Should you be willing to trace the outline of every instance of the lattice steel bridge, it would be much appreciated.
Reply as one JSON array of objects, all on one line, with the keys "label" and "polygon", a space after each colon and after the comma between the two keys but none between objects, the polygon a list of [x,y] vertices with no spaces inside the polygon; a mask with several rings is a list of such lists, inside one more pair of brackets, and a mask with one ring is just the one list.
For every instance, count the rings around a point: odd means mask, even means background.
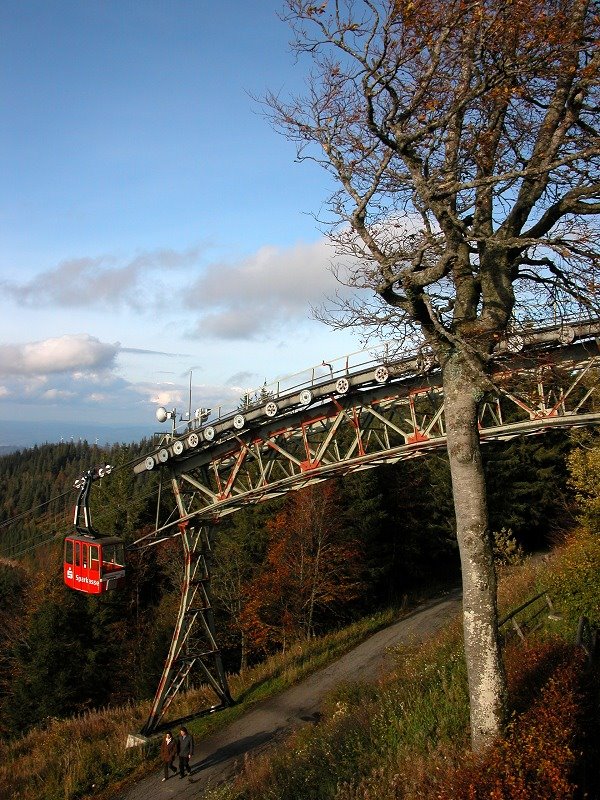
[{"label": "lattice steel bridge", "polygon": [[[155,448],[133,467],[137,474],[159,469],[170,485],[174,499],[171,515],[157,524],[156,530],[134,543],[134,547],[147,547],[174,536],[182,537],[185,570],[180,608],[166,665],[144,733],[155,731],[168,706],[196,664],[224,706],[232,703],[215,636],[210,597],[209,546],[208,525],[240,509],[337,476],[421,456],[447,445],[440,366],[423,350],[395,360],[371,351],[326,363],[263,388],[242,404],[245,410],[188,421],[183,432],[174,430],[160,437]],[[500,342],[493,355],[491,377],[496,389],[480,403],[479,423],[481,442],[541,433],[552,428],[599,425],[598,370],[600,363],[600,320],[580,321],[520,331]]]}]

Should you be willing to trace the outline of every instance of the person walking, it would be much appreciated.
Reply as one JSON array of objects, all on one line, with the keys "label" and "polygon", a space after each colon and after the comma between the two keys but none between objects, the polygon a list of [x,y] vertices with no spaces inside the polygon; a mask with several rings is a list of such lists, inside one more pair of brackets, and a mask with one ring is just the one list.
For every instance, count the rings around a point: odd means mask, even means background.
[{"label": "person walking", "polygon": [[177,754],[177,744],[170,731],[166,733],[166,734],[161,744],[160,753],[164,768],[164,776],[161,781],[166,781],[169,777],[169,772],[170,768],[175,774],[178,771],[174,764],[175,758]]},{"label": "person walking", "polygon": [[192,736],[188,732],[187,728],[181,727],[177,741],[177,751],[179,758],[179,775],[180,779],[184,778],[185,774],[191,774],[190,760],[192,755],[194,754],[194,741]]}]

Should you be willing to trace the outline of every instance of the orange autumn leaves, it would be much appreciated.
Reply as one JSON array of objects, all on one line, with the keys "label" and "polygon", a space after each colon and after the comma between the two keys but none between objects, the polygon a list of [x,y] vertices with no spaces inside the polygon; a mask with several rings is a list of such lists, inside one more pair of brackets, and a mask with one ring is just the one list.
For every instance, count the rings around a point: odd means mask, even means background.
[{"label": "orange autumn leaves", "polygon": [[[582,687],[583,653],[557,640],[548,640],[527,648],[510,651],[507,658],[513,693],[528,699],[524,711],[513,718],[502,738],[481,757],[470,756],[449,776],[443,788],[437,795],[438,800],[564,800],[574,797],[576,787],[573,781],[579,755],[577,751],[577,736],[587,703]],[[537,697],[533,688],[545,674],[545,679]]]},{"label": "orange autumn leaves", "polygon": [[362,564],[359,542],[347,536],[336,488],[332,482],[307,488],[291,496],[282,511],[267,523],[269,538],[266,556],[262,569],[249,588],[241,622],[247,636],[255,648],[267,650],[274,646],[284,647],[295,640],[309,638],[318,630],[320,617],[325,611],[329,616],[360,595],[363,585],[361,580]]}]

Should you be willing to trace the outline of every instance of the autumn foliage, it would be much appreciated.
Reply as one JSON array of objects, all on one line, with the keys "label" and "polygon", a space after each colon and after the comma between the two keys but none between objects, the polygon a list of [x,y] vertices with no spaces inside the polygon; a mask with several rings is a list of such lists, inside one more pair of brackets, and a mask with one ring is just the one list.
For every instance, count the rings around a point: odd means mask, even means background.
[{"label": "autumn foliage", "polygon": [[274,645],[285,646],[296,639],[313,637],[318,628],[322,612],[334,612],[359,594],[362,588],[361,575],[361,549],[357,540],[348,537],[340,512],[340,505],[335,484],[313,486],[293,494],[280,512],[267,522],[269,540],[263,568],[252,583],[243,613],[243,624],[248,637],[256,647],[266,649]]},{"label": "autumn foliage", "polygon": [[570,474],[570,485],[576,490],[581,520],[593,529],[598,526],[600,518],[600,445],[596,436],[585,434],[581,436],[580,447],[573,449],[568,458],[568,463]]},{"label": "autumn foliage", "polygon": [[[576,741],[584,708],[584,697],[581,687],[583,660],[582,654],[564,643],[546,642],[513,652],[509,665],[513,690],[521,701],[535,699],[509,725],[505,736],[481,758],[469,758],[450,778],[438,795],[439,800],[564,800],[572,797],[575,789],[574,772],[578,759]],[[542,683],[536,696],[534,688]]]}]

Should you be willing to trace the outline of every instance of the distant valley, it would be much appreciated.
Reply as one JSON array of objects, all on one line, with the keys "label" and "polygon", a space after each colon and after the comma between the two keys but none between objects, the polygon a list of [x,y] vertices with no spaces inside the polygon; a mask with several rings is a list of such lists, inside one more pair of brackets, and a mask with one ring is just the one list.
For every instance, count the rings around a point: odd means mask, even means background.
[{"label": "distant valley", "polygon": [[22,449],[46,443],[58,443],[62,441],[86,441],[90,444],[107,444],[136,442],[152,436],[156,426],[150,421],[148,425],[130,424],[100,424],[89,422],[68,421],[64,422],[51,421],[45,422],[31,422],[0,420],[0,456]]}]

